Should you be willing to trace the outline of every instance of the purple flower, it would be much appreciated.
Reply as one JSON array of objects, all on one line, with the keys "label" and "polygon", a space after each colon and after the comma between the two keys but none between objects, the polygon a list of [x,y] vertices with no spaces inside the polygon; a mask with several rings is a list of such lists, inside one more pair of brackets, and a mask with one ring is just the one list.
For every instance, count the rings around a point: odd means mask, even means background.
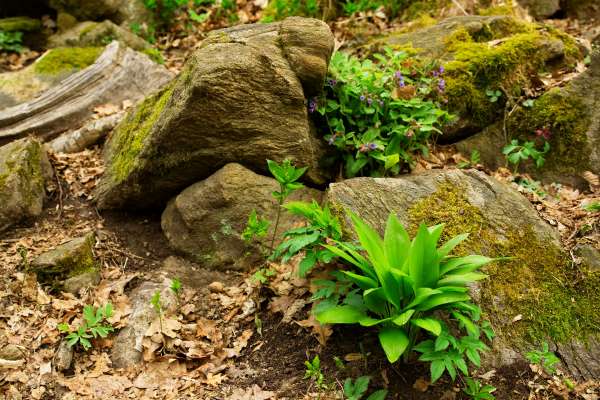
[{"label": "purple flower", "polygon": [[317,104],[317,99],[314,97],[309,100],[308,109],[309,113],[313,113],[316,111],[318,103]]},{"label": "purple flower", "polygon": [[445,90],[445,84],[446,84],[444,79],[440,79],[438,83],[438,88],[440,92],[444,92]]},{"label": "purple flower", "polygon": [[439,73],[442,74],[445,72],[445,68],[442,66],[440,66],[439,69]]},{"label": "purple flower", "polygon": [[367,100],[367,103],[370,107],[372,104],[373,100],[369,97]]},{"label": "purple flower", "polygon": [[395,77],[398,79],[402,79],[402,73],[400,71],[396,71],[395,73]]},{"label": "purple flower", "polygon": [[432,72],[432,73],[434,77],[438,77],[439,76],[439,72],[435,70]]},{"label": "purple flower", "polygon": [[404,87],[405,85],[404,77],[400,71],[396,71],[395,73],[395,77],[398,81],[398,83],[400,87]]},{"label": "purple flower", "polygon": [[360,96],[360,101],[365,101],[366,97],[363,95]]},{"label": "purple flower", "polygon": [[374,143],[371,143],[367,144],[367,146],[369,149],[370,150],[376,150],[378,146],[376,146],[378,145]]},{"label": "purple flower", "polygon": [[333,79],[329,79],[328,82],[329,85],[333,87],[334,86],[337,84],[337,80]]}]

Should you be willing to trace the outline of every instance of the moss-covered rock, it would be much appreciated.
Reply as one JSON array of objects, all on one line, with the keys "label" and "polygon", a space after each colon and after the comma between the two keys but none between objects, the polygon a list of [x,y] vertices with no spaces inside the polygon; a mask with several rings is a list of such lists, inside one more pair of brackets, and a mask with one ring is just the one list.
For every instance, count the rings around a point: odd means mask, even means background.
[{"label": "moss-covered rock", "polygon": [[67,13],[82,21],[96,21],[108,19],[127,28],[133,23],[152,23],[152,13],[144,5],[143,0],[49,0],[50,6],[60,12]]},{"label": "moss-covered rock", "polygon": [[[556,231],[542,220],[527,199],[509,187],[477,171],[445,170],[391,179],[358,178],[331,185],[327,197],[336,209],[350,208],[382,233],[388,212],[395,212],[402,222],[414,232],[419,223],[433,224],[446,223],[444,234],[446,238],[461,233],[471,233],[470,238],[457,249],[457,253],[477,253],[495,257],[513,257],[488,266],[485,271],[489,276],[473,294],[492,323],[498,336],[494,344],[496,363],[505,362],[503,355],[506,349],[527,350],[545,340],[555,344],[559,352],[565,351],[566,366],[575,376],[588,379],[600,377],[600,364],[581,361],[599,358],[597,339],[600,332],[600,314],[596,313],[595,300],[600,293],[600,272],[574,266],[570,256],[561,249]],[[567,350],[575,346],[582,352],[576,358]],[[517,323],[513,320],[518,314],[522,317]]]},{"label": "moss-covered rock", "polygon": [[93,232],[86,235],[73,239],[49,251],[42,254],[32,261],[31,268],[37,275],[40,282],[53,285],[55,287],[61,287],[65,280],[85,274],[96,274],[98,270],[98,266],[95,260],[93,250],[95,243],[95,236]]},{"label": "moss-covered rock", "polygon": [[[507,97],[517,98],[535,86],[537,74],[572,65],[581,57],[580,52],[573,38],[551,27],[519,21],[509,16],[469,16],[448,18],[435,25],[407,33],[393,34],[377,40],[373,43],[377,48],[383,45],[413,51],[420,57],[443,60],[446,71],[444,75],[449,110],[459,117],[453,124],[445,128],[440,140],[450,142],[474,134],[502,117]],[[503,94],[498,101],[492,102],[487,94],[488,90],[500,90]]]},{"label": "moss-covered rock", "polygon": [[501,150],[508,140],[516,138],[522,141],[536,139],[536,130],[547,128],[550,132],[550,148],[543,167],[537,168],[531,163],[524,163],[520,167],[522,171],[529,173],[538,179],[548,183],[557,182],[583,188],[588,186],[587,181],[581,176],[584,171],[600,172],[600,116],[597,111],[600,106],[600,54],[595,53],[592,58],[592,63],[586,72],[575,78],[563,88],[554,88],[536,99],[532,107],[518,107],[506,121],[506,136],[502,124],[489,127],[480,133],[459,143],[457,147],[465,154],[477,149],[481,154],[481,161],[492,169],[505,163]]},{"label": "moss-covered rock", "polygon": [[12,17],[0,19],[0,31],[11,32],[33,32],[41,30],[41,23],[39,20],[27,17]]},{"label": "moss-covered rock", "polygon": [[25,219],[35,217],[41,214],[45,195],[45,178],[48,174],[49,164],[47,156],[40,143],[34,139],[26,138],[0,147],[0,232]]},{"label": "moss-covered rock", "polygon": [[94,63],[103,50],[103,47],[59,47],[49,51],[34,63],[34,70],[37,74],[45,76],[53,76],[69,74],[78,71],[87,67]]},{"label": "moss-covered rock", "polygon": [[51,36],[48,40],[48,47],[102,47],[115,40],[119,41],[126,46],[138,51],[144,51],[151,48],[150,44],[141,38],[108,20],[101,22],[93,22],[89,21],[80,23],[65,31]]},{"label": "moss-covered rock", "polygon": [[[275,220],[278,206],[271,193],[277,190],[279,186],[275,179],[256,174],[240,165],[231,163],[227,165],[205,180],[189,187],[170,201],[162,216],[162,228],[172,247],[190,257],[201,265],[212,268],[226,268],[240,270],[249,269],[261,262],[263,248],[269,248],[274,227],[272,224],[269,232],[262,240],[261,246],[244,242],[241,237],[251,212],[255,209],[258,215],[271,221]],[[317,190],[305,188],[294,193],[290,200],[302,201],[321,200],[322,193]],[[281,233],[296,226],[302,220],[284,213],[280,218],[277,239],[280,239]]]},{"label": "moss-covered rock", "polygon": [[290,18],[278,23],[236,27],[212,33],[190,59],[179,77],[162,91],[148,98],[117,127],[105,146],[106,171],[99,184],[96,198],[100,207],[105,208],[161,206],[187,186],[206,178],[229,162],[237,162],[255,171],[266,171],[266,158],[281,160],[290,157],[296,164],[310,167],[306,178],[315,183],[324,183],[324,171],[318,165],[324,151],[308,118],[305,93],[311,93],[322,85],[333,44],[333,37],[328,27],[322,21],[299,18]]}]

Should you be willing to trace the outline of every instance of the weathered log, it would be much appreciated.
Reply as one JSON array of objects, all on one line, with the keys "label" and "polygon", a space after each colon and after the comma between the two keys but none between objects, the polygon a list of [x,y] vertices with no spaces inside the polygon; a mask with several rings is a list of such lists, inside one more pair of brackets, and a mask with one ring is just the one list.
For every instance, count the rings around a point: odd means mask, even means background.
[{"label": "weathered log", "polygon": [[173,76],[167,69],[153,62],[145,55],[124,47],[117,42],[111,42],[94,64],[79,72],[66,78],[57,85],[49,89],[32,101],[17,105],[0,111],[0,145],[28,135],[35,135],[44,140],[48,140],[65,131],[78,128],[93,115],[93,107],[107,103],[118,103],[127,99],[136,101],[169,82]]},{"label": "weathered log", "polygon": [[64,133],[57,137],[47,144],[50,149],[56,153],[73,153],[82,151],[86,148],[95,144],[112,130],[121,121],[125,114],[124,112],[119,112],[114,114],[90,121],[80,128],[70,132]]}]

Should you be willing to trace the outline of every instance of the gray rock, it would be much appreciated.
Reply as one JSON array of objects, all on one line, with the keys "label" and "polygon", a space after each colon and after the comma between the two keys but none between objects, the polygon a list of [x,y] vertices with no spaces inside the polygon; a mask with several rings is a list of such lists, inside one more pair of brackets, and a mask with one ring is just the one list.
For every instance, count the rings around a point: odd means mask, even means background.
[{"label": "gray rock", "polygon": [[140,23],[152,21],[152,13],[146,8],[141,0],[50,0],[50,6],[60,12],[65,12],[72,15],[81,21],[92,20],[110,19],[114,22],[128,26],[135,22]]},{"label": "gray rock", "polygon": [[[492,353],[486,355],[485,366],[496,368],[512,363],[522,358],[518,355],[535,348],[543,341],[554,342],[566,369],[577,379],[597,379],[600,374],[598,339],[600,335],[596,307],[600,282],[598,274],[581,266],[574,268],[570,255],[562,251],[557,232],[542,220],[527,199],[509,186],[475,170],[432,170],[425,173],[395,178],[357,178],[330,185],[327,198],[334,210],[351,209],[382,233],[388,214],[394,212],[411,233],[415,231],[419,223],[430,225],[445,223],[443,239],[462,233],[471,233],[470,239],[456,250],[461,253],[485,254],[493,257],[508,256],[512,258],[490,264],[484,271],[490,276],[473,290],[473,299],[482,307],[486,319],[490,320],[497,336],[494,340]],[[347,221],[344,229],[351,230],[351,224]]]},{"label": "gray rock", "polygon": [[[162,216],[162,228],[171,246],[206,267],[217,268],[246,269],[256,264],[261,258],[261,247],[247,244],[241,239],[241,234],[245,228],[251,211],[255,208],[258,215],[271,221],[275,220],[277,204],[270,193],[280,188],[275,179],[259,175],[238,164],[228,164],[210,177],[189,187],[170,201]],[[288,200],[320,201],[322,194],[317,190],[305,188],[294,193]],[[277,239],[286,230],[301,222],[300,218],[293,218],[283,211],[280,220]],[[269,247],[274,227],[272,223],[268,234],[262,241],[262,246]]]},{"label": "gray rock", "polygon": [[307,114],[305,92],[312,93],[324,78],[333,45],[333,37],[326,24],[315,19],[289,18],[279,23],[248,25],[212,32],[190,59],[179,77],[160,93],[147,99],[116,128],[105,147],[106,171],[99,184],[96,196],[99,207],[104,209],[125,207],[148,208],[159,206],[186,187],[207,177],[229,162],[237,162],[257,172],[266,171],[266,158],[280,161],[290,157],[297,165],[310,167],[306,178],[315,183],[324,183],[326,171],[319,168],[324,148],[316,136]]},{"label": "gray rock", "polygon": [[128,319],[128,325],[120,330],[113,343],[111,358],[113,367],[118,368],[125,368],[139,363],[142,359],[142,340],[151,323],[158,317],[150,301],[156,291],[160,291],[161,297],[161,304],[165,313],[172,312],[177,304],[177,300],[170,288],[170,280],[166,280],[161,283],[149,282],[144,282],[134,289],[129,296],[132,308],[132,311]]},{"label": "gray rock", "polygon": [[[41,282],[51,282],[55,283],[62,280],[76,277],[82,274],[89,273],[88,280],[93,274],[97,274],[97,264],[94,257],[93,248],[95,241],[95,236],[93,232],[81,237],[73,239],[49,251],[42,254],[32,261],[31,266],[32,270],[36,272]],[[77,288],[77,280],[70,282],[70,288]],[[82,283],[87,278],[82,278],[78,283]]]},{"label": "gray rock", "polygon": [[560,0],[519,0],[520,5],[528,9],[532,16],[538,19],[544,19],[552,16],[561,10],[560,4]]},{"label": "gray rock", "polygon": [[579,257],[580,257],[584,265],[585,265],[592,269],[600,271],[600,251],[591,244],[582,243],[575,246],[574,253]]},{"label": "gray rock", "polygon": [[69,346],[66,340],[62,340],[59,345],[53,359],[53,365],[55,370],[62,372],[69,370],[71,366],[73,358],[73,347]]},{"label": "gray rock", "polygon": [[0,147],[0,232],[25,219],[35,217],[41,214],[45,195],[45,178],[49,173],[50,166],[45,152],[39,142],[30,138],[25,138]]},{"label": "gray rock", "polygon": [[53,35],[48,38],[48,47],[68,47],[105,46],[114,40],[118,41],[124,45],[138,51],[146,50],[150,48],[150,44],[143,39],[124,28],[121,27],[108,20],[101,22],[96,22],[88,21],[80,23],[63,32]]},{"label": "gray rock", "polygon": [[97,269],[92,271],[86,272],[68,278],[64,281],[63,286],[64,291],[76,295],[83,289],[89,288],[93,287],[99,283],[101,278],[100,273]]}]

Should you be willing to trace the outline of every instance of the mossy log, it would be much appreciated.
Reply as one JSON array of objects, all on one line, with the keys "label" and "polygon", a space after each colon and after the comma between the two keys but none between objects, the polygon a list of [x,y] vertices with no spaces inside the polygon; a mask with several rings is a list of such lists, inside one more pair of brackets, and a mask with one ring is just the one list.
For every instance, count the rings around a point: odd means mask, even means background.
[{"label": "mossy log", "polygon": [[31,134],[46,140],[71,129],[78,128],[93,115],[93,107],[107,103],[119,103],[127,99],[136,101],[170,81],[173,75],[162,66],[155,64],[146,56],[124,47],[117,42],[111,42],[92,65],[66,78],[56,86],[49,89],[36,99],[0,111],[0,145]]}]

